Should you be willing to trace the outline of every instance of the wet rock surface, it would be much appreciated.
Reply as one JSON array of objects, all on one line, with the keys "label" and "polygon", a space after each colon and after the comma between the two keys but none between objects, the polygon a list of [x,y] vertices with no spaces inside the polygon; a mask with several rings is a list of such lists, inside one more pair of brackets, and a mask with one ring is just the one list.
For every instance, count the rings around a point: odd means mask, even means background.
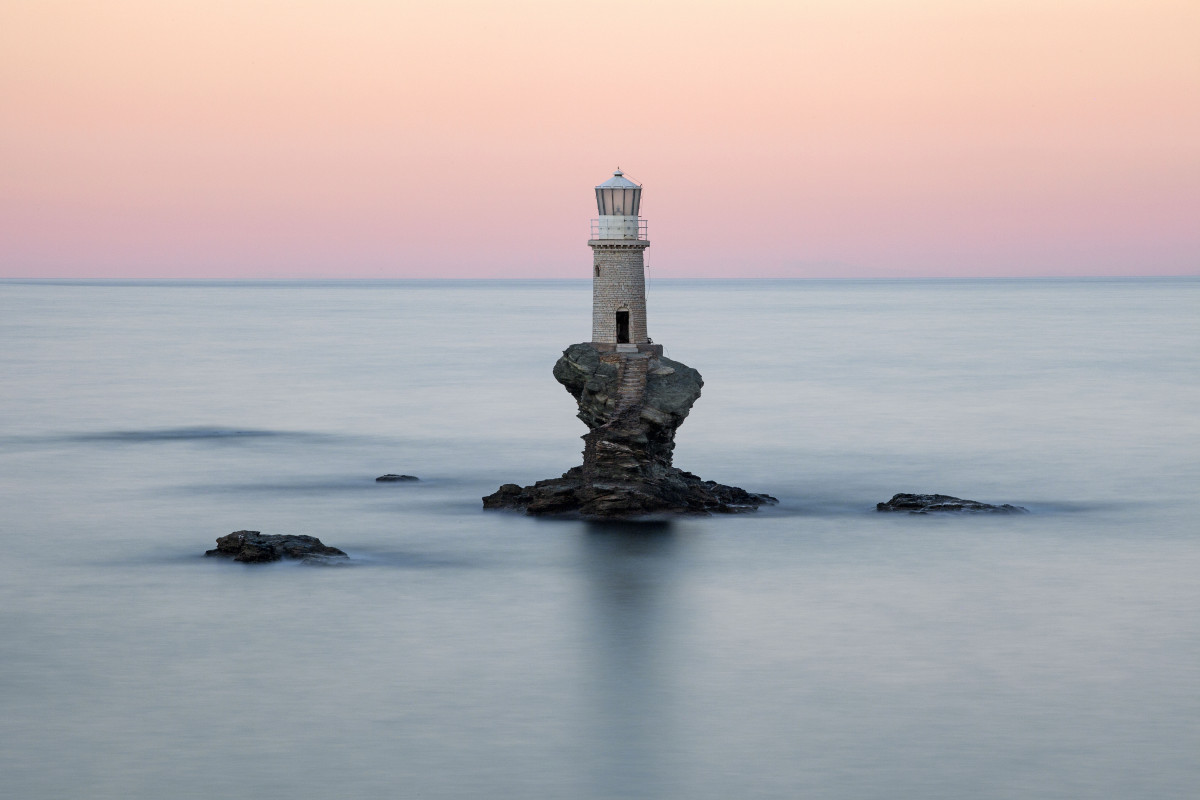
[{"label": "wet rock surface", "polygon": [[594,519],[624,518],[661,514],[700,514],[745,512],[777,502],[774,498],[705,480],[672,466],[675,433],[699,397],[703,383],[700,373],[685,364],[649,354],[602,353],[586,342],[570,346],[554,366],[554,376],[578,402],[578,417],[591,429],[584,438],[583,464],[557,478],[540,481],[527,488],[508,483],[482,500],[485,508],[521,509],[530,514],[571,514]]},{"label": "wet rock surface", "polygon": [[995,505],[939,494],[919,494],[897,493],[889,501],[876,504],[876,510],[880,512],[906,512],[912,514],[947,513],[972,513],[1017,514],[1030,513],[1025,508],[1008,504]]},{"label": "wet rock surface", "polygon": [[289,559],[296,559],[306,563],[323,564],[347,560],[347,554],[336,548],[325,545],[316,537],[304,535],[265,535],[257,531],[242,530],[234,532],[216,539],[217,547],[204,553],[209,557],[223,557],[244,563],[263,563]]},{"label": "wet rock surface", "polygon": [[410,482],[419,481],[419,478],[415,476],[398,474],[386,474],[376,478],[375,482]]}]

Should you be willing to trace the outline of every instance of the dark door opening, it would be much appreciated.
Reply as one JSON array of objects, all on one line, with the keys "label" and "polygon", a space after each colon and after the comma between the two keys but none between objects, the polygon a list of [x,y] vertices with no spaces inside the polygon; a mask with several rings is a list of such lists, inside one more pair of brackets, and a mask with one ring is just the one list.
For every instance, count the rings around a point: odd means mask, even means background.
[{"label": "dark door opening", "polygon": [[629,311],[616,311],[617,342],[626,344],[630,342],[629,333]]}]

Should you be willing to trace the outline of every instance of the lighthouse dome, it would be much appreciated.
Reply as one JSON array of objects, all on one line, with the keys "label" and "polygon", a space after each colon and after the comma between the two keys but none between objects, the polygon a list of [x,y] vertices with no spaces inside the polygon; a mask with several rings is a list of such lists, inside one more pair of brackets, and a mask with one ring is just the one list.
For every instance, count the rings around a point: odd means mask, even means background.
[{"label": "lighthouse dome", "polygon": [[595,187],[599,214],[603,216],[623,216],[638,217],[642,187],[636,183],[624,177],[623,171],[618,170],[614,172],[612,177]]}]

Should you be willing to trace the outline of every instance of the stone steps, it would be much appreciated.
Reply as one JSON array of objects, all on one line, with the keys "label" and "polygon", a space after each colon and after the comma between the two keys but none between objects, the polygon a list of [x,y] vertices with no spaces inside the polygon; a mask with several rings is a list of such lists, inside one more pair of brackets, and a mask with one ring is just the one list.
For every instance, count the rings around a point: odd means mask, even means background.
[{"label": "stone steps", "polygon": [[615,411],[617,416],[630,409],[641,405],[647,384],[649,357],[644,354],[622,356],[618,378],[617,404]]}]

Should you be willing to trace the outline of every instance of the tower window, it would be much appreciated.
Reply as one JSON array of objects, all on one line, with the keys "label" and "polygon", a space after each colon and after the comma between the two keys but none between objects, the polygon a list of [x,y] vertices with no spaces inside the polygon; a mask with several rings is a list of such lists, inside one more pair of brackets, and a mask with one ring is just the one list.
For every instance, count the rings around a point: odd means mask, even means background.
[{"label": "tower window", "polygon": [[594,271],[595,277],[599,277],[601,269],[599,264],[595,264]]}]

